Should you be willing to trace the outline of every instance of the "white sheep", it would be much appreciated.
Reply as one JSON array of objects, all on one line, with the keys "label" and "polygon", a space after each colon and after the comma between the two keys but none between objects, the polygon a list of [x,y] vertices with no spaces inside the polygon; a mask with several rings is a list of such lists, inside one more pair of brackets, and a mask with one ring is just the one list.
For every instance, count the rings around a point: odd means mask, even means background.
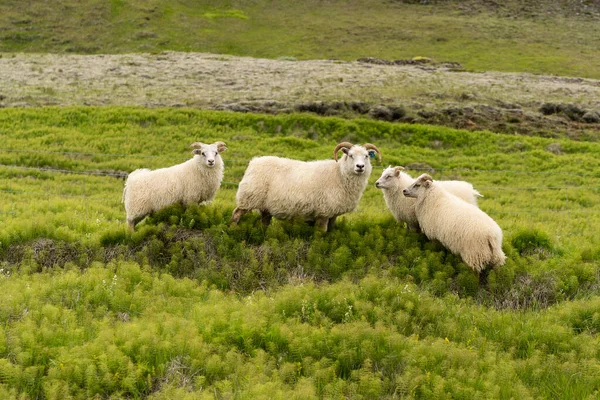
[{"label": "white sheep", "polygon": [[418,222],[424,234],[431,240],[437,240],[454,254],[458,254],[466,264],[480,275],[480,281],[486,276],[480,274],[489,266],[493,267],[503,265],[506,258],[502,250],[503,233],[501,229],[495,221],[479,208],[460,199],[447,191],[427,174],[423,174],[411,185],[402,191],[406,197],[416,198],[415,211]]},{"label": "white sheep", "polygon": [[[400,166],[392,167],[391,166],[384,170],[380,178],[376,181],[375,186],[382,190],[386,204],[398,222],[406,222],[408,230],[420,231],[419,225],[415,213],[415,199],[407,197],[403,195],[402,191],[413,183],[416,179],[404,172],[404,168]],[[464,181],[435,181],[449,192],[453,194],[467,202],[477,206],[477,197],[483,197],[478,191],[474,189],[472,184]]]},{"label": "white sheep", "polygon": [[176,203],[181,203],[185,205],[211,201],[219,188],[224,175],[224,165],[220,153],[226,150],[225,143],[221,142],[206,144],[196,142],[191,145],[193,158],[174,166],[155,170],[145,169],[137,169],[129,174],[123,191],[122,201],[125,206],[127,223],[129,230],[133,231],[136,224],[149,214]]},{"label": "white sheep", "polygon": [[[232,216],[232,224],[237,224],[243,214],[255,209],[260,210],[264,224],[268,224],[273,216],[282,220],[297,217],[316,221],[316,226],[325,231],[332,228],[337,216],[353,211],[357,206],[367,184],[372,168],[370,160],[377,153],[381,161],[381,153],[375,145],[368,143],[362,146],[343,141],[334,149],[334,160],[324,160],[307,162],[271,156],[258,157],[251,160],[240,183],[236,197],[236,207]],[[338,162],[338,153],[340,149],[344,154]]]}]

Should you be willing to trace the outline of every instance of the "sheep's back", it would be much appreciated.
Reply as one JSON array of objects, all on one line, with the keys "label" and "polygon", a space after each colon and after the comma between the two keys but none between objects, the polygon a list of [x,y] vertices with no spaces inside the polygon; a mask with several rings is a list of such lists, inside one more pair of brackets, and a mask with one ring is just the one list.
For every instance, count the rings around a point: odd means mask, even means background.
[{"label": "sheep's back", "polygon": [[469,203],[473,205],[477,206],[478,204],[473,187],[471,183],[464,181],[460,181],[453,180],[449,181],[438,181],[439,185],[448,192]]},{"label": "sheep's back", "polygon": [[466,247],[483,245],[475,242],[492,237],[502,238],[502,231],[494,220],[476,206],[448,193],[437,190],[435,199],[431,199],[427,202],[417,202],[415,212],[422,230],[428,238],[438,240],[447,247],[454,252],[461,252]]},{"label": "sheep's back", "polygon": [[274,216],[280,218],[287,218],[293,216],[302,216],[311,218],[317,216],[330,214],[332,206],[340,202],[342,195],[335,190],[337,178],[337,164],[332,160],[326,160],[306,162],[269,156],[256,158],[251,161],[240,184],[236,198],[239,207],[245,209],[257,209],[269,211]]}]

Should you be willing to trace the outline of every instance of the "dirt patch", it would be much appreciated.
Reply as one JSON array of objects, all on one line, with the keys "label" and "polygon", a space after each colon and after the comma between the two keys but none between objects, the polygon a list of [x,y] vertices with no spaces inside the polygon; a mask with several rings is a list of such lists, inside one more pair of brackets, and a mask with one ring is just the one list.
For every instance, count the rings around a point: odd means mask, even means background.
[{"label": "dirt patch", "polygon": [[278,113],[303,112],[352,118],[358,116],[389,121],[435,124],[467,129],[488,129],[492,131],[553,137],[566,136],[575,139],[596,140],[600,138],[600,80],[537,75],[523,73],[467,72],[457,63],[420,59],[390,61],[372,58],[364,58],[355,62],[324,60],[298,61],[259,59],[198,53],[165,52],[157,54],[98,55],[4,54],[0,59],[0,107],[25,107],[87,105],[93,106],[122,105],[153,107],[188,107],[245,112]]}]

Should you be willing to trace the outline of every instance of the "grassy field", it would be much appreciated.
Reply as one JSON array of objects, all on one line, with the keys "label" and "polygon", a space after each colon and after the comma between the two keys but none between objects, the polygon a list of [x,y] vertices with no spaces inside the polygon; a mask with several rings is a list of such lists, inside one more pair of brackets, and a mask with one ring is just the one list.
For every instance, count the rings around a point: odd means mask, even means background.
[{"label": "grassy field", "polygon": [[459,61],[466,69],[527,72],[597,78],[600,61],[597,45],[600,35],[598,7],[590,2],[515,1],[505,2],[461,1],[435,2],[429,5],[409,4],[399,1],[364,0],[342,1],[205,1],[201,3],[187,1],[141,0],[82,1],[66,0],[57,5],[38,0],[25,3],[15,0],[7,0],[0,3],[0,52],[105,53],[158,52],[165,50],[204,52],[271,58],[322,59],[354,60],[363,57],[377,57],[387,59],[402,59],[424,56],[443,61]]},{"label": "grassy field", "polygon": [[[537,1],[432,0],[426,4],[414,0],[316,1],[63,0],[59,2],[3,0],[0,7],[0,265],[0,399],[596,399],[600,397],[600,193],[598,125],[593,114],[598,111],[600,12],[597,2]],[[306,160],[329,159],[338,142],[375,143],[383,152],[384,162],[375,166],[357,211],[341,217],[334,231],[322,234],[303,221],[275,221],[264,229],[257,214],[246,215],[237,227],[228,226],[238,184],[251,157],[269,154]],[[484,196],[478,205],[502,226],[507,264],[491,272],[486,287],[457,256],[394,221],[374,183],[387,165],[404,165],[414,177],[426,171],[436,179],[469,180]],[[125,176],[136,168],[163,168],[191,158],[191,142],[226,141],[224,182],[211,205],[172,206],[143,220],[134,233],[127,232],[121,199]],[[340,62],[362,58],[411,59],[416,55],[463,64],[398,66]],[[381,106],[402,108],[405,122],[429,122],[447,126],[381,122],[375,112]],[[480,71],[512,71],[565,76],[489,73]],[[197,108],[237,109],[248,113],[201,110]],[[368,108],[350,114],[352,104]]]},{"label": "grassy field", "polygon": [[[532,398],[589,399],[600,395],[599,321],[600,243],[596,229],[600,216],[598,143],[453,130],[449,128],[297,115],[273,116],[190,110],[191,109],[77,108],[0,109],[0,220],[0,398],[301,398]],[[376,166],[357,212],[342,217],[338,229],[323,235],[301,221],[276,221],[264,230],[255,214],[235,228],[228,227],[237,185],[251,156],[272,154],[308,160],[332,157],[332,148],[341,140],[375,143],[383,152],[384,163]],[[466,179],[485,195],[479,205],[504,228],[507,264],[490,274],[488,287],[480,288],[475,275],[457,258],[419,234],[409,233],[392,219],[374,182],[388,164],[430,169],[436,179]],[[121,197],[124,174],[140,167],[159,168],[190,158],[190,142],[227,141],[225,182],[211,205],[169,208],[143,221],[134,235],[126,232]]]}]

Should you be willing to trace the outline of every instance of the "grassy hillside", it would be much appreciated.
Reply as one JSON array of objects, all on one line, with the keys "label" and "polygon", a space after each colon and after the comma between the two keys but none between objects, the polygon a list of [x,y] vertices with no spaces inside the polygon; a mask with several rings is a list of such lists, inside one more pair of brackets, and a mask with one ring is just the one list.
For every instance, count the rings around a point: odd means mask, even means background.
[{"label": "grassy hillside", "polygon": [[268,58],[291,57],[299,59],[335,59],[352,60],[363,57],[399,59],[423,56],[458,62],[470,70],[520,71],[599,78],[600,54],[596,50],[600,35],[598,7],[594,2],[522,2],[442,1],[424,5],[413,2],[372,0],[334,1],[206,1],[202,2],[151,0],[113,0],[109,2],[94,0],[65,0],[57,4],[36,0],[25,3],[17,0],[7,0],[0,3],[0,52],[107,53],[151,52],[171,50],[220,53]]},{"label": "grassy hillside", "polygon": [[[600,144],[456,130],[444,128],[296,115],[272,116],[189,110],[185,109],[84,108],[0,109],[0,219],[0,398],[67,398],[319,398],[595,398],[600,392],[598,321],[600,246],[597,231],[600,198],[597,155]],[[277,221],[264,230],[257,216],[248,216],[236,229],[228,226],[236,188],[248,160],[255,155],[273,154],[304,159],[330,158],[333,147],[341,140],[376,143],[383,153],[385,162],[374,170],[358,211],[342,218],[337,230],[323,235],[301,221]],[[418,234],[410,234],[393,220],[373,183],[387,164],[412,166],[415,175],[427,169],[438,179],[466,179],[485,195],[479,205],[504,228],[507,264],[491,273],[487,288],[480,288],[473,273],[455,256]],[[225,181],[214,202],[208,206],[172,207],[142,222],[135,234],[126,233],[121,198],[124,174],[138,167],[164,167],[188,159],[191,141],[227,141]]]}]

